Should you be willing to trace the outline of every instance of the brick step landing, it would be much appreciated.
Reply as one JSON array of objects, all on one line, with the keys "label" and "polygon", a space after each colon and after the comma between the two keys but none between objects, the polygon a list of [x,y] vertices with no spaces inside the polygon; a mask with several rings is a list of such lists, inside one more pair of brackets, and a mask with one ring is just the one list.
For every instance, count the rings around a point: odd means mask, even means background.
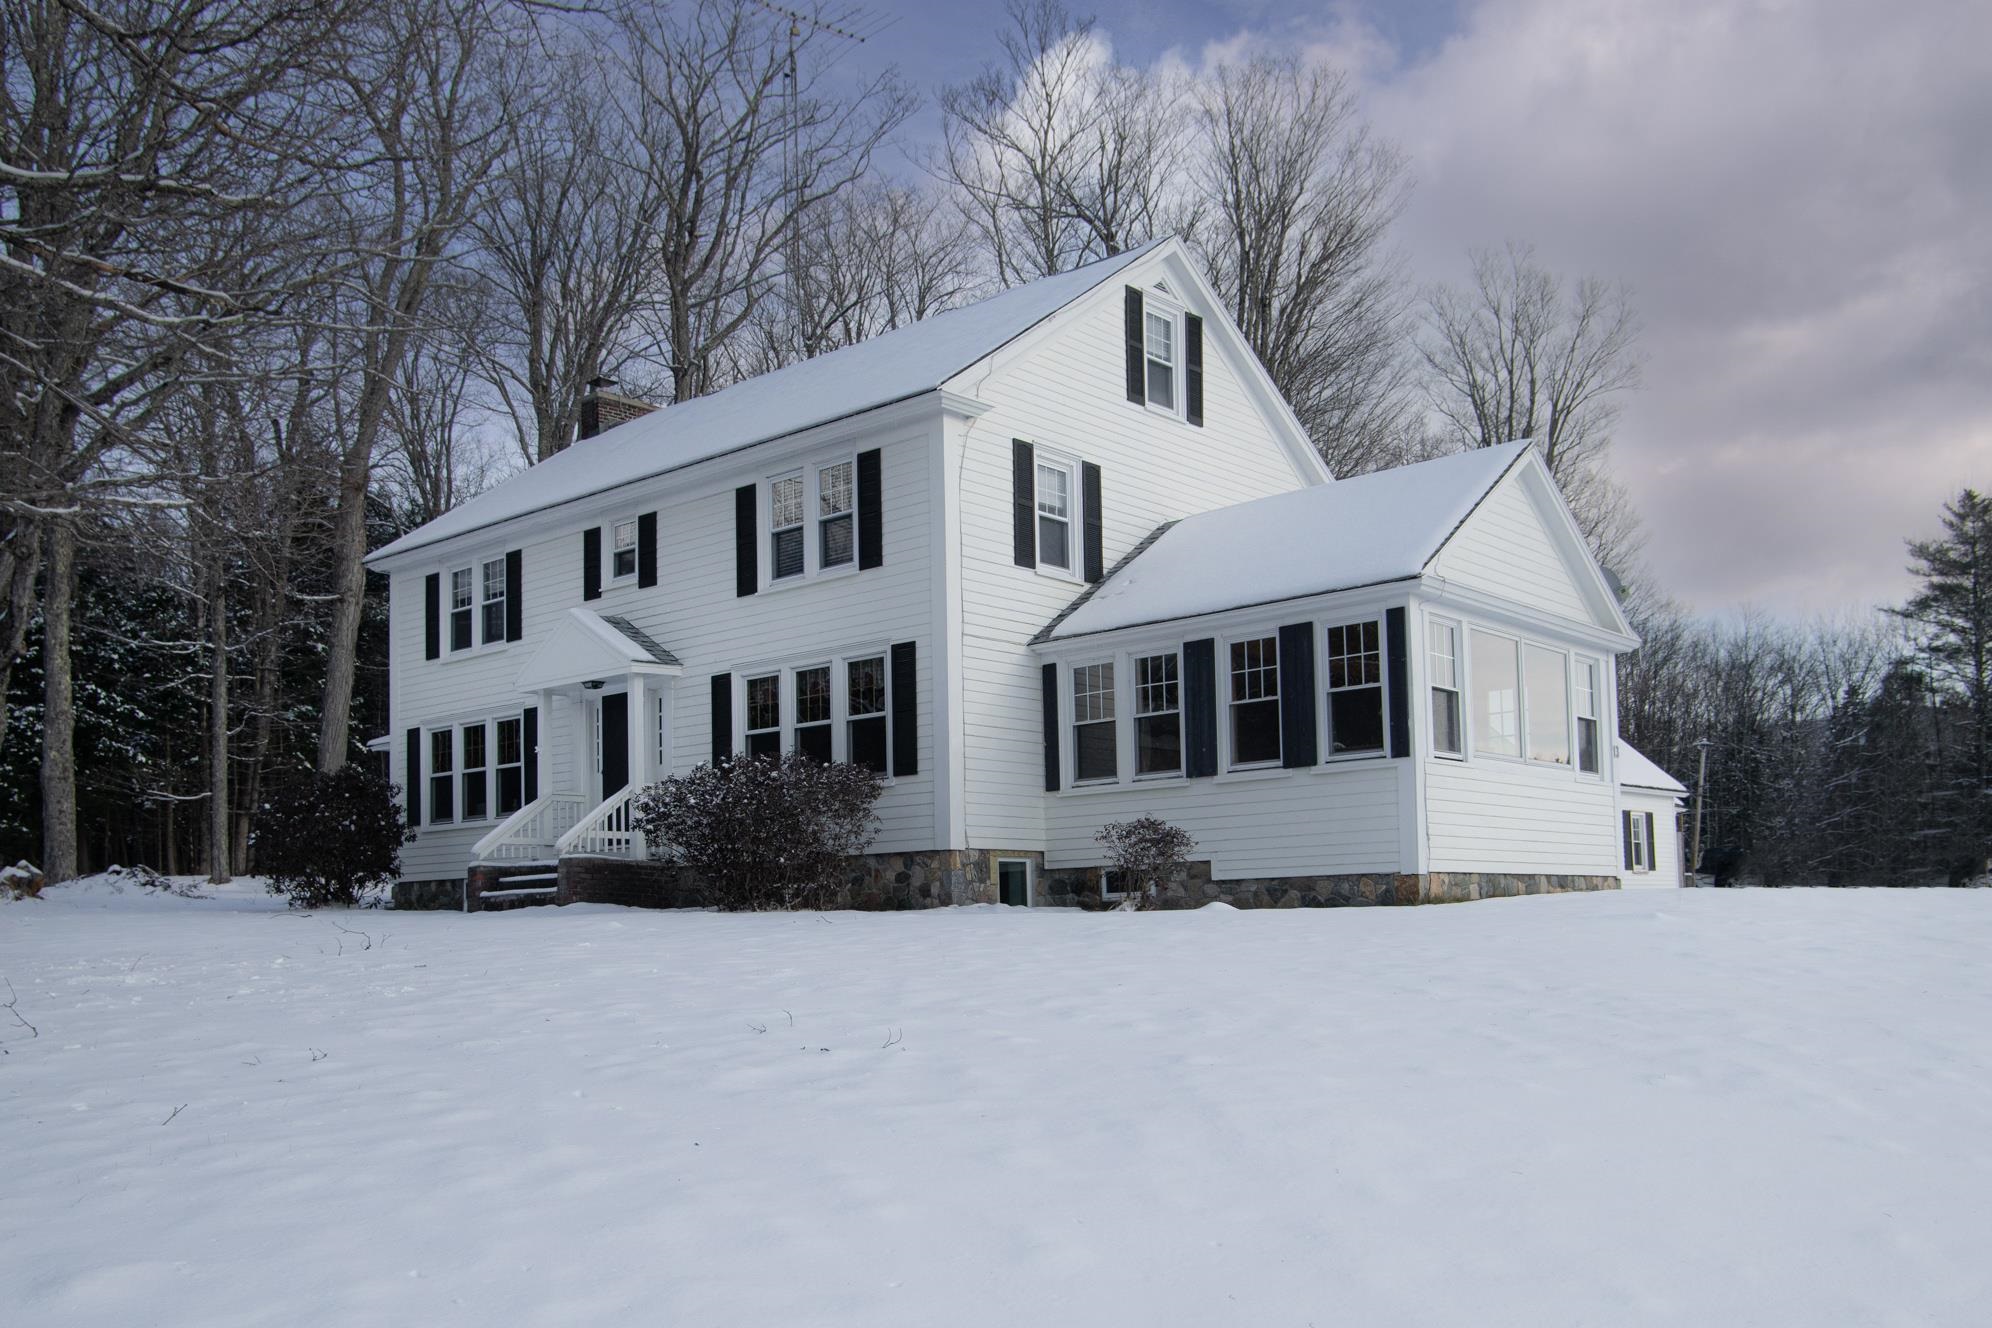
[{"label": "brick step landing", "polygon": [[470,908],[474,911],[492,911],[556,904],[558,900],[558,873],[550,863],[501,866],[482,864],[472,867],[469,880]]}]

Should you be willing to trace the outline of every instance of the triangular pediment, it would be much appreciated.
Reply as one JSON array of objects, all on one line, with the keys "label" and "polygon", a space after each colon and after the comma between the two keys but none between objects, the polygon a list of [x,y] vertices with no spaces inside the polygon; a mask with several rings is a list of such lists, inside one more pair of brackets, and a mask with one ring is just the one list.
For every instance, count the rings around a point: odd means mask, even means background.
[{"label": "triangular pediment", "polygon": [[653,641],[640,633],[622,630],[588,608],[573,607],[540,644],[515,680],[517,690],[530,692],[625,677],[631,673],[676,674],[681,668]]}]

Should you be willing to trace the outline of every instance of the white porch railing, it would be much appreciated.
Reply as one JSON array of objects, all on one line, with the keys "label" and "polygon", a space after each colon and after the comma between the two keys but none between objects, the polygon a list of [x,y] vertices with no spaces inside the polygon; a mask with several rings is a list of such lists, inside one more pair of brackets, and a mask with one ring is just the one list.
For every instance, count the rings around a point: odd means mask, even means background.
[{"label": "white porch railing", "polygon": [[553,860],[557,855],[557,845],[563,835],[587,814],[587,800],[580,795],[571,793],[546,794],[522,807],[478,841],[473,850],[472,861],[477,862],[511,862]]},{"label": "white porch railing", "polygon": [[555,856],[574,854],[635,859],[647,856],[647,840],[635,823],[634,788],[626,786],[580,819],[558,839],[555,845]]}]

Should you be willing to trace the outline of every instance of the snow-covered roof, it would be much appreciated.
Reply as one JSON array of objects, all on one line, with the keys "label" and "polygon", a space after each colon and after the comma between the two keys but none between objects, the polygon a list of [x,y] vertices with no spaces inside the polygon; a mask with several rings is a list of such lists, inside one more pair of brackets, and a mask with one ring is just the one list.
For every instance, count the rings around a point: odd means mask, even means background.
[{"label": "snow-covered roof", "polygon": [[933,391],[1170,240],[1164,238],[1094,263],[1011,289],[981,301],[740,383],[707,396],[661,409],[569,447],[385,546],[368,559],[375,561],[816,426]]},{"label": "snow-covered roof", "polygon": [[1618,782],[1623,787],[1660,791],[1680,795],[1687,793],[1686,787],[1630,744],[1620,738],[1616,747]]},{"label": "snow-covered roof", "polygon": [[626,639],[641,655],[632,654],[632,659],[639,659],[644,656],[657,663],[675,665],[680,663],[677,657],[625,617],[617,615],[600,614],[600,620]]},{"label": "snow-covered roof", "polygon": [[1528,449],[1528,442],[1516,442],[1284,493],[1189,516],[1151,536],[1151,542],[1075,603],[1043,636],[1055,640],[1417,577],[1456,529]]}]

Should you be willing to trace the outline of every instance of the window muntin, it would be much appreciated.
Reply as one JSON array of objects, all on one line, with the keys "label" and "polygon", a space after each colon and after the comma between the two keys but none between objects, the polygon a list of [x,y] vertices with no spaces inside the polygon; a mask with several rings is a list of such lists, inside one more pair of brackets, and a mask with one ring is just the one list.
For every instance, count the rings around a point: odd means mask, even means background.
[{"label": "window muntin", "polygon": [[770,485],[771,577],[776,580],[802,575],[805,569],[804,530],[804,475],[799,472],[775,478]]},{"label": "window muntin", "polygon": [[886,660],[882,655],[850,660],[846,666],[847,759],[850,763],[865,766],[880,774],[888,771],[887,696]]},{"label": "window muntin", "polygon": [[1533,644],[1525,646],[1525,710],[1529,760],[1569,766],[1571,760],[1567,658],[1564,652]]},{"label": "window muntin", "polygon": [[1515,640],[1475,629],[1469,633],[1473,685],[1472,716],[1475,750],[1480,754],[1522,757],[1519,645]]},{"label": "window muntin", "polygon": [[429,736],[430,805],[428,819],[432,822],[449,822],[455,820],[455,729],[446,728],[430,731]]},{"label": "window muntin", "polygon": [[1135,697],[1135,772],[1136,776],[1182,773],[1182,733],[1179,653],[1172,652],[1138,657],[1134,661]]},{"label": "window muntin", "polygon": [[1118,778],[1118,742],[1114,688],[1114,664],[1110,661],[1072,668],[1074,752],[1074,783]]},{"label": "window muntin", "polygon": [[1072,571],[1073,482],[1071,469],[1067,466],[1040,461],[1037,465],[1036,488],[1038,564],[1066,571]]},{"label": "window muntin", "polygon": [[620,580],[635,576],[637,572],[638,524],[635,519],[613,523],[612,535],[611,580]]},{"label": "window muntin", "polygon": [[1576,718],[1576,746],[1577,766],[1580,771],[1593,774],[1600,773],[1600,670],[1597,661],[1580,657],[1575,660],[1574,707]]},{"label": "window muntin", "polygon": [[1168,410],[1175,410],[1176,320],[1172,314],[1150,310],[1145,313],[1145,350],[1147,397],[1148,403]]},{"label": "window muntin", "polygon": [[748,755],[778,757],[781,750],[781,674],[772,674],[747,679],[746,687],[745,749]]},{"label": "window muntin", "polygon": [[854,522],[854,461],[848,460],[817,468],[819,546],[819,567],[826,568],[848,565],[855,559]]},{"label": "window muntin", "polygon": [[466,822],[485,819],[489,813],[488,755],[487,746],[488,731],[485,724],[464,725],[460,730],[461,762],[460,778],[461,794],[461,819]]},{"label": "window muntin", "polygon": [[466,567],[453,570],[450,575],[450,648],[452,652],[470,649],[474,644],[474,603],[475,589],[473,568]]},{"label": "window muntin", "polygon": [[1278,647],[1277,636],[1265,636],[1230,643],[1230,717],[1231,765],[1235,767],[1277,763],[1281,758]]},{"label": "window muntin", "polygon": [[482,568],[482,641],[487,645],[505,640],[506,600],[507,584],[505,562],[503,558],[483,562]]},{"label": "window muntin", "polygon": [[1461,691],[1458,627],[1449,622],[1431,621],[1428,625],[1428,654],[1427,669],[1430,676],[1433,750],[1440,755],[1460,756],[1464,751],[1461,717]]},{"label": "window muntin", "polygon": [[507,817],[523,805],[524,750],[522,720],[515,717],[496,720],[496,764],[497,814]]},{"label": "window muntin", "polygon": [[794,727],[794,750],[820,763],[829,764],[833,758],[833,722],[830,666],[824,665],[798,669],[794,673],[795,710]]},{"label": "window muntin", "polygon": [[1328,680],[1327,705],[1330,756],[1373,755],[1385,751],[1384,698],[1384,675],[1380,621],[1372,619],[1328,626],[1326,660]]}]

